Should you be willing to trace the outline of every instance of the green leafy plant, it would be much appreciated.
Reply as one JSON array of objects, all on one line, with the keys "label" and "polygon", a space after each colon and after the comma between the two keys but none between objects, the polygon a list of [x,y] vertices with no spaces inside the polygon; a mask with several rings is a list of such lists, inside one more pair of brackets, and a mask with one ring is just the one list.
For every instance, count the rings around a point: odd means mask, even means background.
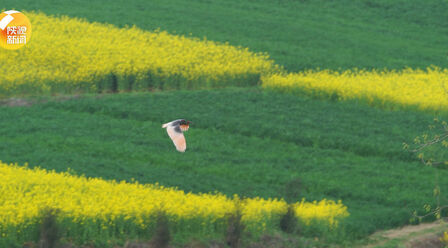
[{"label": "green leafy plant", "polygon": [[[429,131],[416,137],[411,145],[404,143],[404,149],[416,154],[417,157],[424,165],[439,168],[439,169],[448,168],[448,159],[447,155],[448,141],[448,123],[445,121],[440,121],[439,118],[434,118],[434,124],[429,125]],[[426,213],[425,215],[418,215],[416,210],[412,215],[420,221],[429,216],[433,216],[437,219],[441,219],[443,211],[448,208],[448,204],[444,205],[442,203],[444,199],[441,190],[439,179],[439,170],[435,170],[434,187],[433,192],[436,202],[435,206],[431,206],[430,204],[425,204],[423,207]]]}]

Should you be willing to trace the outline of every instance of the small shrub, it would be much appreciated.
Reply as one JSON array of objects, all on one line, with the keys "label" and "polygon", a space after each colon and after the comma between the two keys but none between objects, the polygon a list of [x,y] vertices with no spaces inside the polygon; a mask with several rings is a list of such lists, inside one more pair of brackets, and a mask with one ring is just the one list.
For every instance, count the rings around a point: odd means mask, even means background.
[{"label": "small shrub", "polygon": [[168,218],[165,213],[161,212],[157,214],[156,219],[156,228],[155,233],[151,241],[150,240],[151,247],[163,248],[168,247],[169,243],[170,243],[171,237],[169,229],[169,222]]},{"label": "small shrub", "polygon": [[286,213],[284,214],[280,220],[280,229],[285,232],[288,233],[293,233],[297,230],[298,224],[298,222],[295,216],[295,213],[293,205],[288,205],[288,209]]},{"label": "small shrub", "polygon": [[236,210],[238,211],[228,217],[228,224],[226,234],[226,243],[232,248],[236,248],[240,247],[241,240],[243,232],[245,228],[244,224],[241,221],[242,216],[241,211]]},{"label": "small shrub", "polygon": [[43,211],[43,217],[42,222],[40,228],[40,238],[39,247],[42,248],[55,248],[60,238],[60,232],[56,219],[59,211],[54,209],[47,209]]}]

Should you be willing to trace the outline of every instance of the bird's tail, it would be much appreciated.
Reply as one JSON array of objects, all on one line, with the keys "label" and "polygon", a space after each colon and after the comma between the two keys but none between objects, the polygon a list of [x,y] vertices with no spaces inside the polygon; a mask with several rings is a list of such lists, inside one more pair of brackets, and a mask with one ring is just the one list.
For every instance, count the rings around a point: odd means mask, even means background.
[{"label": "bird's tail", "polygon": [[166,123],[162,125],[162,128],[166,128],[169,124],[170,123]]}]

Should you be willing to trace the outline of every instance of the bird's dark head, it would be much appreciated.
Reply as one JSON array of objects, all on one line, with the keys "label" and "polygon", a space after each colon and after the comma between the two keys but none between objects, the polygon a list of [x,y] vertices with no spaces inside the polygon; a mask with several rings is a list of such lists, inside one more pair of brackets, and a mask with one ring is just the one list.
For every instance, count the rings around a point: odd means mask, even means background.
[{"label": "bird's dark head", "polygon": [[189,124],[192,122],[183,119],[179,122],[179,126],[180,128],[183,132],[188,131],[189,127]]},{"label": "bird's dark head", "polygon": [[192,122],[182,119],[179,124],[182,125],[188,125]]}]

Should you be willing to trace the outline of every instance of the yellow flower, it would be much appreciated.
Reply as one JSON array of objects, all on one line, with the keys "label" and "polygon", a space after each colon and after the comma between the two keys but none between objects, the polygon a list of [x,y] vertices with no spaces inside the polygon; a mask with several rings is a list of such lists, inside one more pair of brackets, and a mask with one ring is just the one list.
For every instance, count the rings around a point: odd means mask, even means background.
[{"label": "yellow flower", "polygon": [[[148,217],[160,211],[174,218],[183,219],[201,219],[208,221],[222,220],[239,209],[242,214],[242,222],[248,224],[255,224],[261,227],[265,227],[267,222],[274,217],[286,213],[288,205],[284,200],[255,198],[240,199],[236,194],[232,199],[220,193],[210,194],[200,194],[186,193],[181,190],[160,186],[156,184],[143,184],[111,181],[107,181],[97,178],[89,178],[73,176],[68,173],[58,173],[37,168],[31,169],[13,164],[9,165],[0,162],[0,216],[0,231],[2,231],[1,227],[25,225],[32,222],[45,209],[58,209],[60,217],[72,219],[75,223],[83,223],[89,220],[100,220],[111,225],[119,218],[132,221],[143,228],[152,220]],[[340,202],[325,200],[310,203],[303,200],[295,204],[296,216],[306,224],[310,224],[313,219],[324,221],[331,226],[336,226],[338,219],[348,216],[347,208]]]},{"label": "yellow flower", "polygon": [[371,104],[383,106],[390,103],[401,106],[416,106],[421,109],[442,110],[448,110],[448,69],[443,69],[435,67],[430,67],[425,70],[417,69],[407,69],[399,71],[393,70],[384,70],[380,71],[376,70],[369,71],[365,70],[349,70],[342,72],[337,72],[328,70],[316,71],[311,70],[303,72],[286,74],[280,74],[278,73],[262,76],[262,82],[263,87],[287,91],[299,90],[316,96],[329,97],[335,97],[341,100],[355,99],[359,98],[364,100]]},{"label": "yellow flower", "polygon": [[[81,90],[88,91],[111,90],[115,87],[121,90],[160,88],[201,88],[214,86],[221,87],[230,83],[234,85],[251,83],[256,85],[262,72],[269,71],[275,67],[272,60],[269,60],[267,54],[250,52],[247,48],[236,47],[211,41],[169,34],[158,30],[151,32],[142,30],[136,27],[118,28],[112,25],[88,22],[82,19],[65,17],[51,17],[42,13],[26,12],[32,24],[33,32],[32,40],[23,49],[13,50],[0,49],[0,95],[19,93],[60,92]],[[117,85],[111,86],[114,80]]]}]

